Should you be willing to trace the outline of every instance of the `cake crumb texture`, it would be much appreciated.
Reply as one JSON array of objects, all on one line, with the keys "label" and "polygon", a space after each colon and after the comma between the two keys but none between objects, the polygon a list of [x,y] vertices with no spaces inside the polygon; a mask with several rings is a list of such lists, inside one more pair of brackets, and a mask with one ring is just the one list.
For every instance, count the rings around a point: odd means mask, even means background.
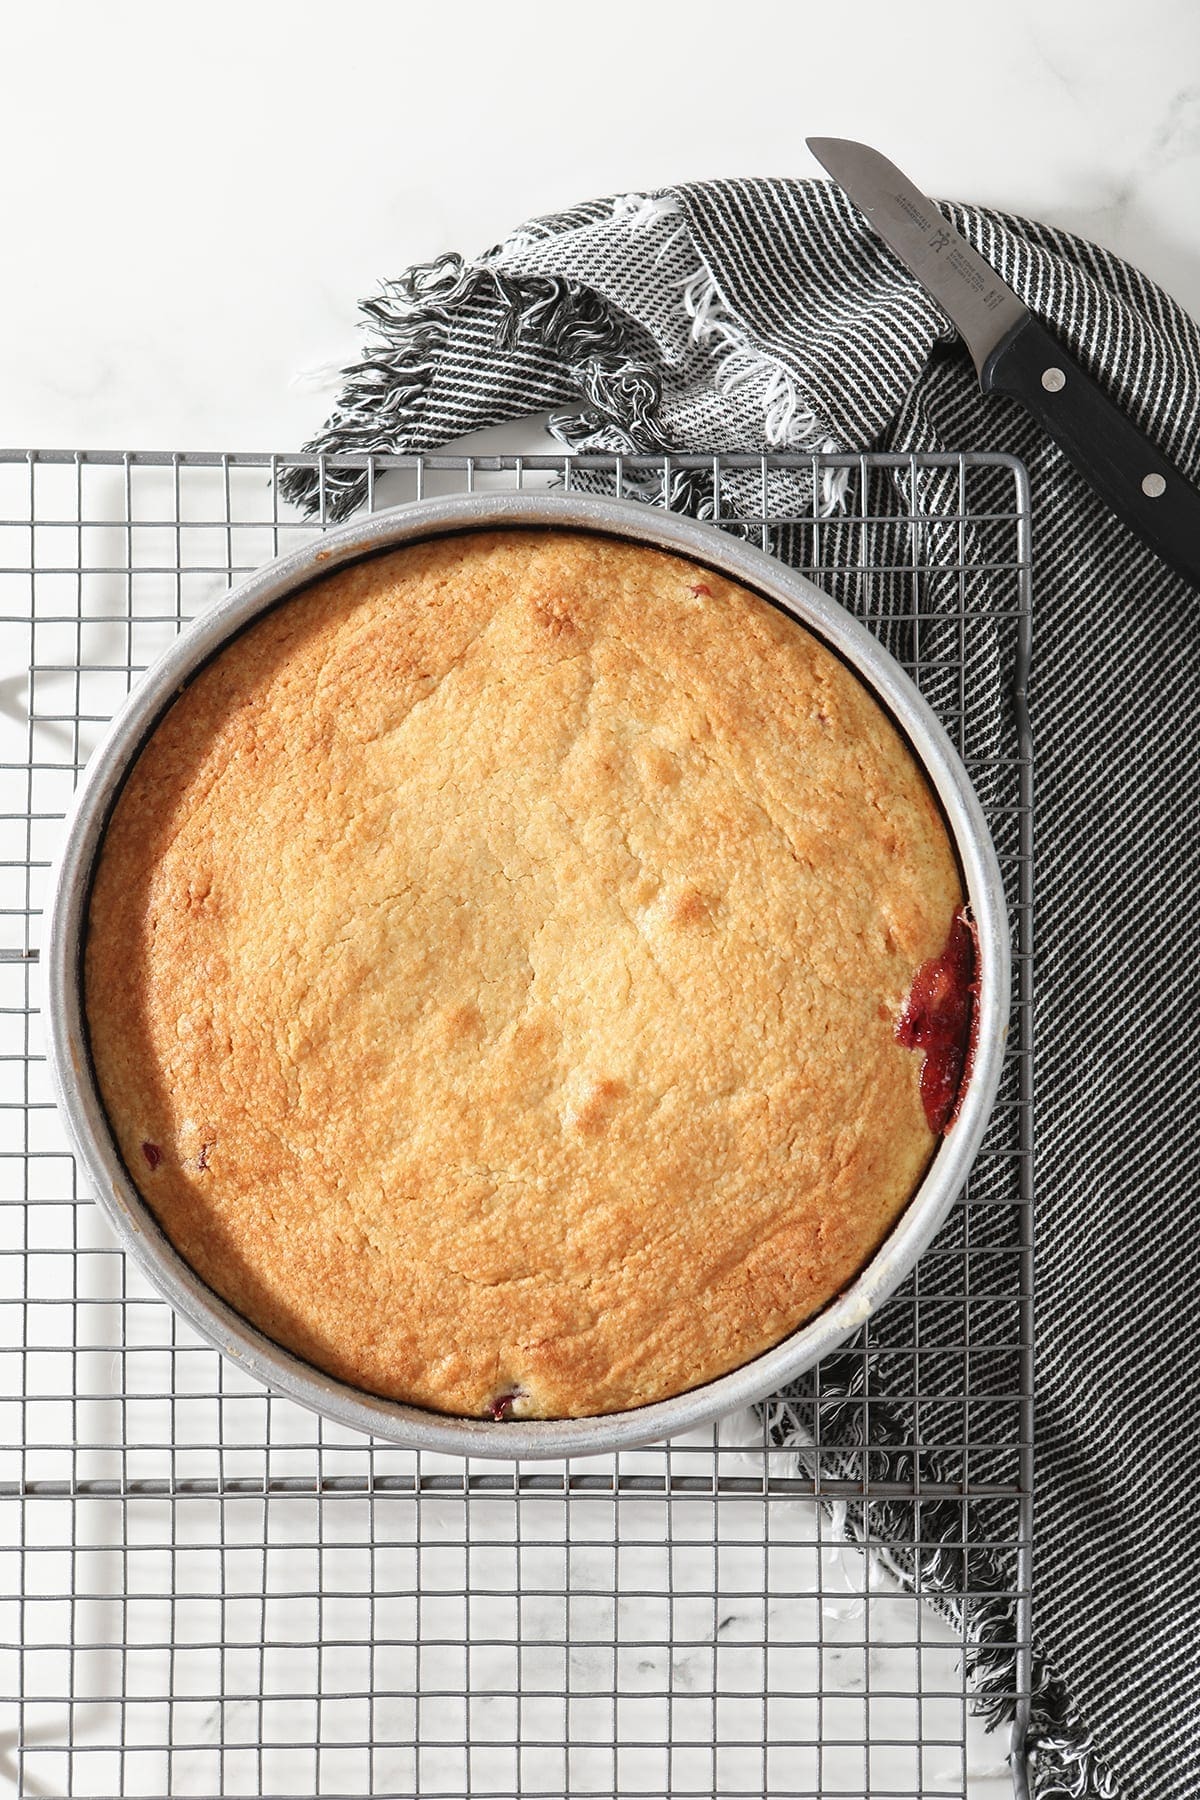
[{"label": "cake crumb texture", "polygon": [[273,1340],[356,1387],[449,1413],[504,1417],[600,1414],[673,1395],[744,1363],[792,1331],[853,1279],[911,1197],[935,1146],[919,1097],[921,1056],[897,1042],[896,1024],[918,968],[941,950],[962,892],[945,826],[906,744],[856,678],[801,626],[718,574],[662,553],[579,532],[500,531],[441,538],[353,565],[271,611],[204,668],[167,713],[134,766],[105,834],[91,901],[85,963],[87,1017],[100,1089],[127,1168],[175,1246],[205,1281]]}]

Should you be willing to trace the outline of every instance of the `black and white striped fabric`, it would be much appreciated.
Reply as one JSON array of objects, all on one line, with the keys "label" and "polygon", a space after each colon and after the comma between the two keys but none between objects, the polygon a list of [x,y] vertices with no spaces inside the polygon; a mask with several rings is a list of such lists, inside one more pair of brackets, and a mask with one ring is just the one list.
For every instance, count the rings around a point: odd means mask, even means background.
[{"label": "black and white striped fabric", "polygon": [[[375,331],[315,451],[428,449],[489,424],[549,410],[565,443],[596,449],[988,449],[1018,454],[1031,472],[1035,554],[1034,718],[1038,772],[1038,1381],[1035,1792],[1145,1800],[1191,1800],[1200,1790],[1200,1198],[1200,1023],[1190,910],[1200,889],[1200,599],[1113,519],[1018,408],[980,395],[969,361],[948,325],[831,183],[736,180],[600,201],[527,225],[473,264],[453,256],[399,278],[364,305]],[[946,214],[1186,473],[1200,476],[1200,331],[1138,272],[1094,245],[1034,223],[961,205]],[[335,514],[349,513],[366,495],[361,479],[330,469],[325,488]],[[773,1410],[772,1429],[805,1439],[803,1392]],[[832,480],[817,501],[835,530],[839,495]],[[292,495],[312,501],[313,482],[296,471]],[[913,1431],[898,1400],[896,1433]],[[987,1572],[958,1569],[973,1587]]]}]

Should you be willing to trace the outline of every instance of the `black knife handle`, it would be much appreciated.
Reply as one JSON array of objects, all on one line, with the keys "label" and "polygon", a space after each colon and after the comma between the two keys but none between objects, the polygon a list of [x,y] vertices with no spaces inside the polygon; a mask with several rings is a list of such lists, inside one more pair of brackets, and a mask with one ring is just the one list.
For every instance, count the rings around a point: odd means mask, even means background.
[{"label": "black knife handle", "polygon": [[1108,397],[1032,315],[1011,330],[988,356],[980,375],[982,389],[1012,396],[1023,404],[1117,516],[1144,539],[1175,571],[1200,588],[1200,493]]}]

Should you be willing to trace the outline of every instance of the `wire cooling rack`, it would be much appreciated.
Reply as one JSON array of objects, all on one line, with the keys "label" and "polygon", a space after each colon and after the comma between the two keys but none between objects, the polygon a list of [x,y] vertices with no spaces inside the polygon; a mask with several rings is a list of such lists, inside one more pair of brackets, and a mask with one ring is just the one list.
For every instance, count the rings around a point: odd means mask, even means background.
[{"label": "wire cooling rack", "polygon": [[[32,1796],[604,1796],[903,1797],[1023,1795],[1031,1636],[1032,1377],[1031,753],[1023,699],[1031,630],[1027,490],[1020,465],[999,457],[385,458],[333,464],[286,456],[39,453],[0,453],[0,1358],[0,1698],[0,1790]],[[132,682],[184,623],[242,574],[316,532],[349,473],[370,507],[461,488],[566,483],[690,505],[788,555],[882,635],[941,712],[984,799],[1008,884],[1017,972],[1011,1046],[1000,1103],[968,1190],[906,1287],[857,1339],[782,1404],[648,1450],[569,1462],[496,1464],[409,1453],[325,1423],[254,1385],[178,1322],[118,1250],[99,1210],[81,1190],[47,1089],[36,970],[42,889],[77,773]],[[279,498],[281,472],[312,468],[320,512],[307,522]]]}]

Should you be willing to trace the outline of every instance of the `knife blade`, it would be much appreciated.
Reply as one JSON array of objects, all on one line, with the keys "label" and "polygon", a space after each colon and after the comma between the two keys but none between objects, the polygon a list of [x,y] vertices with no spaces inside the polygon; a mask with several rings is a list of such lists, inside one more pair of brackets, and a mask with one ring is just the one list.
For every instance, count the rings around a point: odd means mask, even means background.
[{"label": "knife blade", "polygon": [[1111,509],[1178,573],[1200,588],[1200,492],[1111,399],[947,219],[887,158],[868,146],[841,138],[808,138],[807,146],[957,329],[971,354],[983,392],[1005,394],[1023,405]]}]

